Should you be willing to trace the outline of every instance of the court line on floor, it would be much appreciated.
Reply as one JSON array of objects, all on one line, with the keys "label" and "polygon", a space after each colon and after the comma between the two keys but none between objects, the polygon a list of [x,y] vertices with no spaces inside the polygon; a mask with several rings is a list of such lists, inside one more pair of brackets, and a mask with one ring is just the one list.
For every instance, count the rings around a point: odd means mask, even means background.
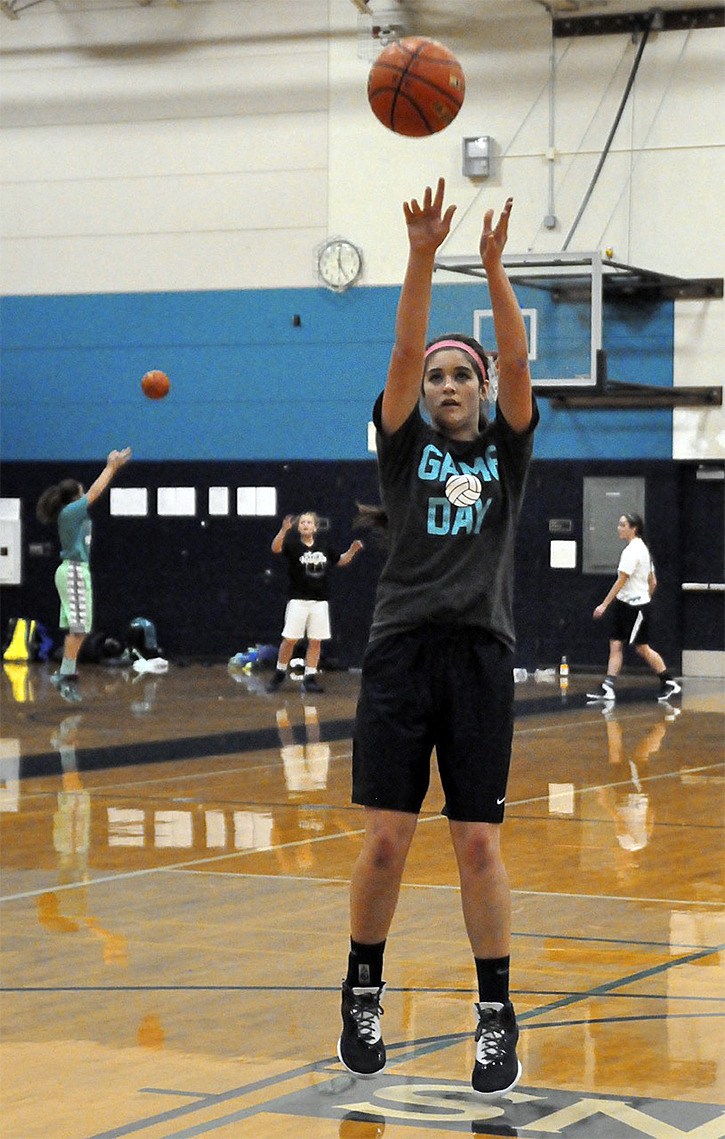
[{"label": "court line on floor", "polygon": [[[94,1135],[88,1139],[118,1139],[122,1136],[134,1134],[158,1124],[181,1120],[204,1109],[237,1100],[263,1089],[282,1085],[311,1072],[319,1072],[332,1064],[337,1067],[337,1057],[329,1057],[300,1067],[218,1093],[198,1093],[198,1098],[191,1103],[181,1104],[166,1110]],[[562,1000],[517,1014],[517,1019],[524,1030],[570,1028],[568,1021],[532,1024],[532,1018],[552,1010],[583,1002],[592,997],[606,995],[609,990],[620,987],[644,976],[656,974],[701,958],[708,953],[698,953],[645,970],[631,976],[597,986],[579,994],[573,994]],[[395,1064],[404,1064],[469,1039],[472,1033],[468,1031],[387,1044],[390,1058]],[[199,1122],[174,1133],[174,1139],[188,1139],[192,1136],[219,1129],[264,1111],[270,1101],[253,1104],[248,1103],[220,1117]],[[624,1021],[675,1019],[709,1019],[720,1014],[676,1014],[672,1017],[624,1017],[598,1018],[596,1023],[617,1023]],[[175,1094],[173,1089],[148,1089],[158,1093]]]},{"label": "court line on floor", "polygon": [[[332,841],[365,833],[361,830],[301,840],[277,846],[268,846],[253,850],[239,851],[163,866],[146,868],[93,878],[76,883],[51,884],[41,888],[0,896],[0,903],[26,900],[49,893],[57,893],[138,878],[155,874],[203,875],[204,871],[189,869],[196,866],[234,858],[292,848],[314,842]],[[718,900],[711,901],[617,895],[590,894],[556,891],[512,889],[511,896],[527,896],[547,898],[577,899],[584,901],[642,903],[661,905],[721,909],[723,904]],[[272,881],[283,884],[294,881],[319,884],[337,884],[349,886],[349,877],[316,877],[253,873],[246,875],[235,872],[209,871],[216,878],[225,878]],[[407,882],[402,885],[401,890],[424,890],[460,892],[460,884],[436,884]]]},{"label": "court line on floor", "polygon": [[[364,835],[365,828],[361,827],[328,835],[308,837],[293,842],[262,846],[252,849],[229,851],[220,854],[185,860],[164,866],[150,867],[101,876],[77,883],[60,883],[29,891],[0,895],[0,903],[22,900],[47,893],[50,889],[56,892],[85,888],[95,885],[152,875],[158,873],[183,872],[197,866],[208,866],[221,861],[343,839]],[[702,765],[692,768],[681,768],[673,772],[654,773],[643,777],[642,782],[679,778],[684,774],[694,774],[725,766],[719,762],[713,765]],[[619,781],[582,787],[576,790],[578,795],[630,785],[631,780],[625,779]],[[507,804],[509,812],[517,807],[526,806],[539,802],[548,802],[548,794],[521,799],[516,799]],[[580,897],[586,899],[600,899],[602,895],[561,894],[547,891],[512,891],[518,893],[555,897]],[[694,902],[677,899],[669,899],[669,904],[716,906],[717,902]],[[440,813],[419,818],[418,825],[442,821],[444,817]],[[407,883],[425,889],[449,889],[457,887]],[[360,810],[355,804],[346,804],[336,808],[342,810]],[[190,778],[207,777],[209,772],[193,773]],[[659,902],[663,899],[638,898],[629,900]],[[288,807],[289,804],[271,803],[273,807]],[[46,796],[54,792],[37,793]],[[267,765],[257,765],[256,770]],[[102,792],[104,788],[92,789]]]},{"label": "court line on floor", "polygon": [[[120,753],[124,748],[153,750],[158,744],[175,745],[185,749],[192,742],[212,741],[219,743],[221,751],[211,747],[196,754],[185,754],[161,758],[150,757],[127,766],[132,767],[163,763],[190,762],[215,754],[220,757],[226,754],[234,754],[223,746],[231,735],[241,736],[245,733],[241,731],[236,733],[220,732],[213,736],[191,737],[183,736],[173,740],[164,739],[121,745],[116,748],[78,748],[79,760],[79,774],[84,775],[120,768],[127,765],[109,762],[107,766],[84,766],[83,759],[100,751],[110,751]],[[225,769],[219,772],[190,773],[180,777],[189,779],[202,778],[209,774],[230,774],[268,769],[278,764],[279,758],[277,753],[274,760],[267,763],[259,763],[252,767]],[[526,728],[515,726],[514,737],[561,731],[561,722]],[[321,741],[331,745],[351,738],[353,721],[331,721],[328,725],[323,721],[320,727],[331,728],[345,724],[350,730],[342,734],[332,736]],[[33,754],[20,758],[35,765],[52,760],[55,766],[59,766],[57,754],[53,751]],[[109,787],[134,786],[166,782],[179,777],[171,774],[154,780],[126,781]],[[21,774],[21,780],[60,777],[62,771]],[[248,749],[238,747],[239,754],[252,754],[256,751],[279,751],[279,744],[276,740],[268,746]],[[603,719],[599,716],[592,719],[577,720],[577,728],[601,724]],[[649,708],[626,716],[627,720],[647,717],[650,713]],[[52,793],[47,791],[29,791],[27,797]],[[275,728],[253,729],[254,732],[274,733]],[[349,747],[345,754],[333,757],[337,759],[349,758],[352,753]],[[541,714],[548,714],[561,709],[552,709]],[[303,725],[294,724],[298,732]]]},{"label": "court line on floor", "polygon": [[[94,885],[133,879],[146,876],[177,871],[182,872],[196,866],[210,865],[216,862],[268,853],[310,844],[333,841],[364,834],[364,827],[350,831],[338,832],[330,835],[314,837],[283,844],[267,845],[251,849],[228,851],[221,854],[186,860],[164,866],[149,867],[130,871],[122,871],[115,874],[105,875],[74,883],[60,883],[33,890],[0,896],[0,903],[21,900],[52,892],[58,892],[76,889],[86,889]],[[280,881],[285,881],[284,876],[268,876],[273,878],[278,877]],[[341,878],[339,882],[349,882],[349,879]]]},{"label": "court line on floor", "polygon": [[[206,866],[222,861],[293,848],[365,835],[365,827],[360,827],[347,831],[337,832],[333,834],[309,837],[292,842],[263,846],[252,849],[229,851],[219,854],[184,860],[164,866],[150,867],[101,876],[77,883],[59,883],[29,891],[0,895],[0,904],[39,896],[51,890],[55,892],[88,888],[96,885],[148,876],[153,874],[186,871],[193,867]],[[684,771],[690,774],[711,769],[709,765],[646,776],[645,780],[656,780],[680,777]],[[517,799],[508,804],[509,811],[516,807],[548,801],[548,794],[524,799]],[[602,895],[561,894],[545,891],[513,891],[551,897],[563,896],[600,899]],[[596,785],[581,789],[576,793],[589,792],[629,785],[630,779],[613,783]],[[676,899],[669,899],[670,904],[687,905],[718,905],[718,902],[692,902]],[[442,821],[444,816],[437,814],[419,818],[418,825]],[[420,888],[449,889],[454,887],[417,884]],[[663,900],[642,898],[632,900],[652,902]],[[346,805],[337,809],[351,809]]]},{"label": "court line on floor", "polygon": [[[0,992],[5,995],[21,995],[70,993],[80,995],[95,993],[220,993],[315,994],[339,994],[339,985],[320,985],[206,984],[121,984],[93,985],[80,983],[75,985],[10,985],[0,987]],[[710,1004],[724,1004],[725,998],[718,995],[706,996],[691,994],[668,994],[641,992],[609,992],[607,998],[626,1001],[659,1001]],[[429,996],[475,997],[478,992],[474,984],[469,988],[447,988],[439,986],[398,986],[386,983],[386,994]],[[558,990],[534,990],[511,986],[511,998],[552,996],[567,998],[577,994]],[[690,1013],[677,1013],[677,1017],[702,1015],[697,1011]],[[710,947],[683,947],[681,948],[703,949],[710,954]],[[704,1015],[725,1017],[725,1011]],[[667,1018],[668,1013],[656,1015]]]},{"label": "court line on floor", "polygon": [[[144,787],[171,782],[180,782],[204,779],[218,775],[250,774],[279,766],[279,759],[275,758],[274,762],[225,769],[220,771],[206,771],[183,774],[179,773],[153,779],[121,782],[86,788],[90,795],[102,796],[105,792],[133,788]],[[640,776],[640,783],[675,778],[725,768],[723,761],[715,761],[711,764],[704,764],[694,767],[679,768],[675,771],[646,773]],[[580,794],[629,786],[632,782],[631,777],[617,781],[576,787],[575,794]],[[507,803],[508,810],[521,806],[526,806],[539,802],[549,802],[548,794],[512,800]],[[24,794],[24,799],[45,798],[58,794],[56,788],[39,791],[30,791]],[[349,750],[343,753],[330,756],[330,761],[338,762],[350,758],[353,753]],[[273,801],[267,805],[278,807],[305,807],[310,805],[305,803],[292,804]],[[359,806],[351,802],[333,806],[339,810],[360,810]],[[419,819],[419,823],[445,817],[437,813],[432,816],[425,816]],[[250,802],[247,800],[234,800],[241,805]],[[535,732],[547,729],[531,729]]]},{"label": "court line on floor", "polygon": [[[553,1011],[569,1007],[597,997],[614,996],[614,990],[703,959],[725,949],[725,943],[667,961],[578,992],[569,994],[553,1002],[515,1013],[517,1020],[524,1030],[558,1028],[569,1028],[569,1021],[530,1024],[531,1020]],[[441,1050],[455,1043],[469,1038],[470,1032],[463,1032],[411,1042],[412,1051],[407,1056],[395,1056],[396,1064],[417,1059],[422,1055]],[[694,1012],[686,1014],[674,1014],[674,1019],[722,1018],[723,1014]],[[643,1017],[610,1018],[615,1022],[622,1020],[653,1019],[647,1015]],[[671,1019],[667,1016],[658,1019]],[[397,1047],[406,1047],[404,1043]]]},{"label": "court line on floor", "polygon": [[[587,901],[640,903],[721,908],[723,904],[721,900],[705,901],[700,899],[690,900],[681,899],[616,895],[592,894],[539,890],[514,889],[510,890],[513,896],[521,895],[547,898],[578,899]],[[349,877],[314,877],[302,875],[286,875],[253,873],[243,876],[252,879],[275,881],[282,883],[297,881],[322,885],[339,884],[349,885]],[[459,883],[443,884],[404,882],[400,890],[420,890],[461,892]],[[240,874],[232,872],[209,871],[216,878],[226,878],[239,879]],[[182,876],[187,873],[183,867],[169,867],[167,872]],[[205,871],[192,871],[197,875],[203,875]]]},{"label": "court line on floor", "polygon": [[[216,770],[206,769],[202,771],[185,773],[172,773],[154,778],[144,778],[91,786],[84,788],[91,794],[98,795],[106,791],[119,790],[126,788],[136,788],[168,783],[205,779],[217,776],[247,775],[280,767],[281,756],[277,755],[269,763],[257,763],[252,766],[246,765]],[[24,799],[41,798],[57,795],[57,788],[26,791],[24,787]],[[352,757],[351,746],[344,753],[330,754],[330,760],[335,762]],[[60,778],[60,771],[51,775],[35,776],[31,778]],[[79,775],[83,777],[94,773],[80,770]],[[108,768],[95,770],[118,770],[113,765]],[[179,762],[196,762],[187,758]],[[160,762],[149,760],[150,765]],[[332,746],[337,741],[330,741]]]},{"label": "court line on floor", "polygon": [[[240,767],[218,771],[209,771],[181,774],[155,779],[132,782],[126,781],[87,788],[89,793],[102,796],[104,792],[121,790],[128,787],[143,787],[171,782],[180,782],[207,778],[218,775],[250,774],[277,766],[276,762],[272,764],[258,764],[253,767]],[[682,776],[704,773],[725,769],[725,762],[717,760],[710,763],[689,767],[682,767],[673,771],[644,773],[639,776],[641,784],[665,779],[682,778]],[[631,777],[597,784],[586,784],[575,788],[575,793],[580,795],[586,792],[613,789],[629,785],[633,782]],[[549,802],[549,792],[541,795],[511,800],[506,804],[509,809],[538,802]],[[29,792],[24,797],[28,799],[36,797],[45,798],[57,794],[56,788],[41,791]],[[351,750],[340,754],[330,756],[330,761],[338,762],[342,760],[351,758]],[[334,804],[335,809],[362,809],[356,804],[347,802],[340,804]],[[272,800],[270,806],[309,806],[310,804],[298,803],[294,804],[282,803]],[[250,800],[233,800],[233,802],[245,803]],[[424,816],[419,821],[427,821],[430,816]],[[437,812],[435,818],[443,817]]]}]

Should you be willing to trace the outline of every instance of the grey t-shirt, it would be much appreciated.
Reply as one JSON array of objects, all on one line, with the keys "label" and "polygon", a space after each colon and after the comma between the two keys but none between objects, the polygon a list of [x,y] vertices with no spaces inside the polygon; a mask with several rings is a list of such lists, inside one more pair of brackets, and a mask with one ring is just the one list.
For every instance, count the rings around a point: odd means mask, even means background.
[{"label": "grey t-shirt", "polygon": [[513,618],[513,560],[515,529],[520,510],[538,415],[535,401],[531,424],[526,434],[514,434],[497,406],[497,415],[473,441],[461,443],[446,438],[423,420],[418,407],[394,434],[386,437],[381,430],[381,395],[372,411],[376,429],[381,500],[388,516],[390,549],[379,582],[370,636],[371,641],[407,629],[429,624],[463,625],[483,628],[513,649],[515,641]]}]

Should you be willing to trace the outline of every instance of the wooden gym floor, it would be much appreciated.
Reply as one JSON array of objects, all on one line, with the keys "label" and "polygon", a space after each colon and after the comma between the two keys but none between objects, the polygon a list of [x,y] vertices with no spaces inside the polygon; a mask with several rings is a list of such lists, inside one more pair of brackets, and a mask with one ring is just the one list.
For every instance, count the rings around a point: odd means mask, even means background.
[{"label": "wooden gym floor", "polygon": [[649,677],[629,679],[615,708],[587,704],[584,693],[599,678],[573,676],[565,699],[554,682],[517,685],[518,720],[503,842],[513,890],[512,993],[521,1026],[522,1082],[506,1101],[485,1105],[470,1090],[475,973],[461,918],[454,864],[435,777],[416,834],[386,957],[385,1035],[390,1063],[381,1078],[356,1081],[338,1063],[339,992],[348,946],[348,877],[361,840],[362,812],[349,804],[351,732],[358,678],[345,672],[326,675],[324,695],[304,698],[293,681],[273,697],[264,692],[265,673],[246,675],[222,665],[174,667],[158,678],[92,665],[82,671],[83,704],[68,706],[50,684],[48,665],[3,666],[0,813],[2,828],[0,1066],[3,1136],[9,1139],[292,1139],[449,1139],[453,1134],[600,1139],[722,1139],[725,1135],[722,682],[685,679],[682,696],[661,707]]}]

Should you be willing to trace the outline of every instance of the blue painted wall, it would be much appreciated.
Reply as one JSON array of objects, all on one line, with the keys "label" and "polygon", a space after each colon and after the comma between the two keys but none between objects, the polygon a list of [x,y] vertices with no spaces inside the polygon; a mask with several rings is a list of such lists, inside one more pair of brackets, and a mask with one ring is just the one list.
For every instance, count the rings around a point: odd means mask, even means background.
[{"label": "blue painted wall", "polygon": [[[280,514],[313,508],[330,517],[336,541],[350,541],[357,501],[377,501],[377,472],[365,438],[372,403],[384,380],[393,333],[398,288],[356,288],[339,297],[322,289],[1,298],[2,343],[1,494],[22,499],[24,583],[0,589],[3,618],[31,614],[51,626],[58,616],[53,577],[57,552],[53,534],[35,520],[35,504],[42,488],[71,474],[88,484],[110,448],[131,443],[136,461],[119,476],[119,485],[148,486],[152,505],[159,485],[195,485],[200,513],[194,518],[146,518],[111,518],[107,497],[95,508],[98,541],[94,551],[99,627],[117,635],[140,613],[157,621],[162,642],[172,656],[227,656],[250,643],[278,638],[285,602],[284,574],[269,548],[277,520],[206,516],[206,491],[216,486],[276,485]],[[575,665],[601,668],[606,657],[606,635],[591,622],[591,611],[612,580],[549,567],[549,517],[569,517],[575,522],[572,537],[581,545],[583,479],[587,475],[639,474],[645,479],[647,523],[661,570],[655,643],[676,670],[681,648],[720,647],[723,621],[709,609],[683,625],[681,580],[720,580],[721,568],[687,568],[692,551],[714,545],[701,542],[702,526],[711,538],[719,484],[697,481],[696,464],[673,463],[671,411],[556,411],[540,399],[542,416],[520,529],[515,590],[519,645],[517,662],[526,667],[554,664],[565,651]],[[672,302],[605,304],[604,336],[611,379],[672,386],[673,306]],[[531,365],[535,379],[588,372],[588,306],[562,303],[540,290],[516,288],[521,304],[538,310],[538,359]],[[382,556],[369,541],[365,555],[335,578],[332,640],[325,664],[360,665]],[[490,307],[483,283],[434,284],[431,332],[473,331],[473,311]],[[154,366],[169,372],[171,396],[155,404],[141,395],[140,378]]]},{"label": "blue painted wall", "polygon": [[[372,403],[384,380],[393,332],[398,287],[358,287],[341,296],[319,289],[12,297],[1,299],[2,365],[0,440],[4,461],[100,459],[115,446],[131,444],[138,460],[356,460],[369,458],[365,436]],[[672,415],[670,411],[582,412],[553,411],[542,399],[542,423],[537,435],[536,458],[670,459],[672,454]],[[672,386],[673,308],[671,301],[652,304],[605,304],[604,335],[610,378]],[[588,306],[558,302],[540,289],[516,288],[522,306],[539,309],[539,358],[531,366],[535,378],[588,373]],[[473,331],[473,311],[490,305],[483,283],[434,284],[431,331]],[[162,368],[173,381],[168,399],[153,404],[140,394],[140,377],[150,368]]]}]

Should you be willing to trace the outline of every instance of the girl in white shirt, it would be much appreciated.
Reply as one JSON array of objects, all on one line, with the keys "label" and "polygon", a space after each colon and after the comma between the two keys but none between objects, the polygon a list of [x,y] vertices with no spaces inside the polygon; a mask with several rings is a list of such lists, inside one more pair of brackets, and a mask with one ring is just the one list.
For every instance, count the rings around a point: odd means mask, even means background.
[{"label": "girl in white shirt", "polygon": [[662,656],[649,646],[649,603],[657,585],[653,562],[648,548],[643,538],[643,520],[638,514],[628,513],[620,517],[617,528],[619,537],[627,543],[620,558],[617,578],[604,600],[593,612],[594,619],[602,619],[609,606],[613,604],[608,667],[607,675],[598,691],[587,694],[590,699],[615,701],[615,681],[621,670],[625,643],[633,646],[635,650],[660,679],[659,701],[665,701],[671,696],[681,691],[681,686],[671,677]]}]

